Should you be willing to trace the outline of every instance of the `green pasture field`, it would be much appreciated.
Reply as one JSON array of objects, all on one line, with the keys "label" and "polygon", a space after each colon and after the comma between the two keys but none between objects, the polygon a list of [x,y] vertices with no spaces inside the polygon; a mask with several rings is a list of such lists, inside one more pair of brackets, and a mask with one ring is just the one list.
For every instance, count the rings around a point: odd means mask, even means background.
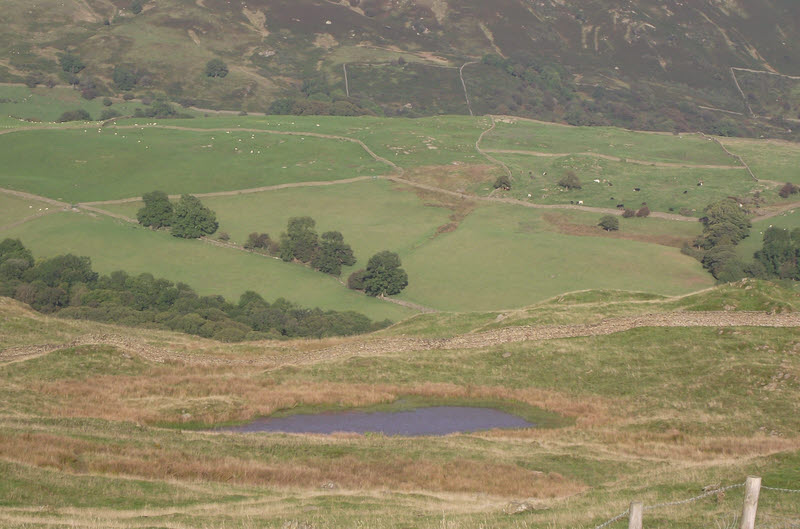
[{"label": "green pasture field", "polygon": [[125,102],[115,98],[115,102],[109,107],[102,105],[103,97],[97,97],[92,100],[87,100],[81,97],[81,92],[65,86],[57,86],[51,89],[44,87],[29,88],[25,86],[6,86],[0,86],[0,115],[39,121],[46,123],[54,122],[66,111],[81,109],[87,110],[93,119],[98,120],[103,109],[115,110],[122,115],[132,115],[135,108],[143,108],[141,103]]},{"label": "green pasture field", "polygon": [[[345,136],[363,141],[375,153],[402,167],[417,167],[435,165],[448,165],[454,162],[474,164],[489,163],[475,150],[475,143],[482,132],[491,126],[488,118],[474,118],[466,116],[442,116],[414,119],[383,118],[366,116],[356,117],[316,116],[223,116],[190,120],[158,120],[159,125],[189,126],[193,128],[262,129],[281,131],[306,132]],[[119,125],[129,125],[143,120],[118,120]]]},{"label": "green pasture field", "polygon": [[42,213],[58,207],[35,200],[27,199],[0,193],[0,226],[4,226],[20,220],[26,217]]},{"label": "green pasture field", "polygon": [[[242,244],[250,232],[266,232],[276,239],[284,229],[289,216],[309,215],[317,220],[317,231],[338,230],[352,246],[359,260],[354,268],[362,267],[374,252],[387,249],[398,252],[410,277],[410,285],[399,297],[441,310],[465,311],[502,309],[525,306],[565,291],[586,288],[618,288],[672,294],[683,293],[710,285],[712,280],[696,261],[680,254],[678,250],[682,240],[690,240],[700,232],[699,223],[682,223],[657,219],[622,219],[620,234],[607,234],[595,226],[599,218],[597,214],[575,211],[542,211],[507,205],[483,205],[467,217],[454,232],[435,235],[438,227],[449,223],[449,209],[426,206],[405,187],[381,180],[320,187],[286,189],[248,195],[208,198],[203,201],[217,213],[221,231],[227,231],[234,242]],[[134,217],[140,203],[105,206],[108,210]],[[577,225],[583,237],[570,236],[572,225]],[[616,235],[623,235],[634,240],[618,239]],[[344,278],[352,269],[343,271]]]},{"label": "green pasture field", "polygon": [[[587,206],[613,208],[620,204],[632,209],[638,209],[645,202],[651,210],[678,214],[683,207],[689,209],[692,216],[701,216],[703,208],[711,202],[730,196],[747,196],[759,189],[766,199],[771,195],[777,195],[774,184],[755,182],[744,169],[714,169],[659,167],[612,161],[589,156],[573,155],[562,157],[542,157],[512,154],[493,154],[493,156],[507,164],[514,175],[510,195],[516,198],[544,204],[566,204],[581,201]],[[568,190],[558,185],[558,181],[569,171],[574,171],[582,183],[582,189]]]},{"label": "green pasture field", "polygon": [[767,179],[782,183],[791,182],[800,185],[800,144],[775,140],[758,140],[738,138],[720,138],[723,144],[732,152],[742,157],[747,163],[757,178]]},{"label": "green pasture field", "polygon": [[497,120],[496,129],[485,136],[480,146],[487,149],[524,150],[549,153],[584,153],[588,152],[649,162],[682,163],[702,165],[737,165],[736,161],[725,153],[716,143],[693,134],[674,135],[663,133],[634,132],[612,127],[576,127],[544,123],[513,118],[501,119]]},{"label": "green pasture field", "polygon": [[[288,218],[298,216],[310,216],[317,221],[316,230],[320,235],[327,231],[340,231],[353,249],[358,260],[355,266],[344,270],[344,278],[354,269],[364,267],[369,257],[382,250],[392,250],[404,257],[434,236],[437,228],[449,222],[450,209],[424,205],[409,188],[385,180],[368,181],[349,184],[285,189],[251,194],[203,199],[203,203],[216,212],[221,231],[227,232],[234,243],[241,245],[247,241],[247,235],[253,232],[267,233],[276,241],[286,229]],[[128,204],[103,206],[108,210],[134,217],[142,202]]]},{"label": "green pasture field", "polygon": [[334,278],[299,265],[287,264],[272,258],[209,245],[200,241],[178,239],[165,232],[157,232],[131,224],[105,218],[94,218],[85,214],[66,212],[46,216],[1,233],[1,237],[20,238],[36,257],[45,257],[68,253],[91,256],[94,268],[103,274],[122,269],[133,274],[146,272],[175,281],[184,281],[201,294],[219,294],[234,302],[245,291],[252,290],[262,294],[269,302],[281,296],[304,307],[340,310],[352,310],[363,313],[374,319],[390,319],[397,321],[413,313],[408,309],[372,298],[347,289]]},{"label": "green pasture field", "polygon": [[125,128],[87,126],[81,129],[58,131],[22,131],[0,136],[0,155],[7,161],[0,170],[0,186],[73,202],[106,200],[136,197],[156,189],[172,194],[214,192],[297,182],[341,179],[386,173],[385,165],[375,161],[358,145],[337,140],[238,132],[201,132],[166,130],[145,127]]},{"label": "green pasture field", "polygon": [[539,211],[504,205],[480,207],[464,220],[455,232],[442,234],[403,259],[403,264],[412,279],[400,298],[449,311],[480,311],[525,306],[564,292],[588,288],[644,291],[662,294],[681,294],[709,286],[714,282],[695,259],[680,254],[679,249],[631,241],[597,237],[577,237],[553,233]]},{"label": "green pasture field", "polygon": [[763,245],[763,233],[771,226],[789,230],[793,230],[800,227],[800,208],[787,211],[774,217],[754,222],[749,237],[740,242],[737,246],[737,251],[738,255],[747,261],[752,259],[755,252],[761,249]]}]

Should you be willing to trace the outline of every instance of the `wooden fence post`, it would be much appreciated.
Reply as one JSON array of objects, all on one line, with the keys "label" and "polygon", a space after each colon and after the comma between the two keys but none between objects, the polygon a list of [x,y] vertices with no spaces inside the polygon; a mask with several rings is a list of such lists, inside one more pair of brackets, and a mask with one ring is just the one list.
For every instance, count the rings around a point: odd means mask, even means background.
[{"label": "wooden fence post", "polygon": [[761,484],[761,477],[748,476],[746,480],[743,510],[741,520],[740,529],[754,529],[759,496]]},{"label": "wooden fence post", "polygon": [[643,502],[633,502],[630,504],[629,525],[629,529],[642,529],[643,525]]}]

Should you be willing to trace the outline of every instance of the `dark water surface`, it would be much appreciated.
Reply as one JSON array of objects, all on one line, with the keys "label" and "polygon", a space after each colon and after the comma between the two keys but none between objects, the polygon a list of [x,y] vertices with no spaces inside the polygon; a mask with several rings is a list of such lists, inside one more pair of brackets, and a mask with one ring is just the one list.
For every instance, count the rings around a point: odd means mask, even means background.
[{"label": "dark water surface", "polygon": [[360,411],[338,412],[329,412],[318,414],[301,414],[277,418],[263,418],[244,425],[222,428],[216,431],[247,433],[260,432],[308,433],[328,434],[336,432],[354,432],[358,433],[379,432],[388,435],[419,436],[426,435],[443,435],[459,432],[471,432],[499,428],[527,428],[535,425],[515,415],[489,408],[446,406],[438,406],[398,412],[364,412]]}]

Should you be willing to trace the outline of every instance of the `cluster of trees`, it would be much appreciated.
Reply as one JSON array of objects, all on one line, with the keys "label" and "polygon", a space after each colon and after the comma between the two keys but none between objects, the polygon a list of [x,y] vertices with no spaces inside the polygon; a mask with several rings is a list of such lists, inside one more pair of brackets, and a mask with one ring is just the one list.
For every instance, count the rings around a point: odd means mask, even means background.
[{"label": "cluster of trees", "polygon": [[184,238],[197,238],[215,233],[218,228],[218,224],[215,213],[203,205],[199,199],[192,195],[183,194],[174,206],[165,192],[159,191],[154,191],[143,196],[144,205],[137,213],[137,220],[142,225],[157,229],[169,227],[173,236]]},{"label": "cluster of trees", "polygon": [[738,256],[735,249],[736,245],[750,234],[751,224],[745,212],[736,200],[726,199],[708,205],[704,210],[705,216],[700,219],[704,225],[703,234],[696,239],[692,247],[685,246],[683,252],[695,257],[721,282],[731,282],[747,277],[762,279],[781,279],[800,280],[800,227],[791,231],[775,227],[768,228],[764,233],[762,248],[756,252],[752,261],[745,261]]},{"label": "cluster of trees", "polygon": [[693,256],[702,262],[703,266],[711,272],[714,277],[723,282],[735,281],[747,276],[759,276],[760,274],[754,264],[742,261],[737,255],[735,248],[738,243],[749,236],[751,224],[746,212],[735,199],[727,198],[710,204],[704,208],[704,216],[699,220],[704,224],[703,232],[694,242],[693,247],[685,246],[683,252]]},{"label": "cluster of trees", "polygon": [[[343,266],[353,266],[356,262],[356,258],[350,245],[344,242],[343,235],[337,231],[328,231],[319,236],[315,230],[316,223],[312,217],[293,217],[288,220],[286,232],[282,233],[279,241],[273,240],[268,233],[251,233],[243,247],[248,249],[261,250],[271,255],[279,256],[282,260],[289,262],[293,261],[307,264],[316,270],[336,276],[341,275]],[[382,251],[371,257],[366,268],[355,271],[347,279],[348,288],[361,291],[371,296],[393,295],[402,291],[408,284],[408,274],[402,269],[399,256],[394,252]]]},{"label": "cluster of trees", "polygon": [[228,342],[289,337],[318,337],[347,335],[370,332],[387,326],[390,322],[373,322],[363,314],[302,308],[284,299],[269,303],[255,292],[245,292],[236,304],[230,303],[220,296],[200,296],[188,285],[155,278],[150,274],[130,275],[120,270],[104,277],[92,270],[90,259],[67,254],[35,262],[31,253],[19,240],[6,239],[0,243],[0,295],[15,298],[42,312],[73,318],[177,331]]},{"label": "cluster of trees", "polygon": [[265,247],[278,254],[282,260],[287,262],[294,261],[309,264],[315,269],[332,275],[339,276],[342,270],[342,266],[353,266],[356,261],[352,248],[344,242],[343,235],[337,231],[328,231],[319,236],[315,230],[316,223],[312,217],[293,217],[288,220],[287,231],[281,234],[280,241],[277,245],[270,240],[268,234],[251,234],[248,244],[258,247]]}]

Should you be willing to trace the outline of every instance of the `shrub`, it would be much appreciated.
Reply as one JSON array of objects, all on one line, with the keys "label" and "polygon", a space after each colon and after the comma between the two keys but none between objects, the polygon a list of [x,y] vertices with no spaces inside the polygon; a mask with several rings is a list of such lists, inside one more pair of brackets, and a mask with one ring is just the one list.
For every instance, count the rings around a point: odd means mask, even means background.
[{"label": "shrub", "polygon": [[640,217],[644,218],[649,216],[651,212],[650,212],[649,208],[645,205],[643,205],[640,209],[636,211],[636,217]]},{"label": "shrub", "polygon": [[118,65],[114,69],[112,76],[113,81],[119,90],[126,91],[133,89],[136,85],[138,80],[138,76],[134,71],[127,67]]},{"label": "shrub", "polygon": [[117,111],[113,109],[105,109],[101,112],[100,119],[103,121],[115,118],[115,117],[119,117],[121,114]]},{"label": "shrub", "polygon": [[141,13],[143,8],[142,1],[140,0],[134,0],[132,3],[130,8],[132,13],[137,14]]},{"label": "shrub", "polygon": [[78,110],[66,111],[59,117],[58,122],[81,121],[91,121],[91,116],[86,110],[82,109],[76,109]]},{"label": "shrub", "polygon": [[265,233],[257,233],[256,232],[249,234],[248,241],[244,243],[244,248],[249,249],[266,249],[270,248],[272,242],[269,234]]},{"label": "shrub", "polygon": [[206,64],[205,71],[206,76],[214,78],[222,78],[226,77],[229,72],[227,65],[221,60],[217,58],[211,60]]},{"label": "shrub", "polygon": [[558,181],[558,185],[567,189],[581,189],[582,187],[581,183],[578,177],[574,171],[570,170]]},{"label": "shrub", "polygon": [[134,94],[130,93],[127,93],[123,95],[123,100],[128,101],[130,101],[134,99],[135,98]]},{"label": "shrub", "polygon": [[102,101],[103,106],[108,107],[112,105],[113,104],[112,100],[108,97],[104,97]]},{"label": "shrub", "polygon": [[787,198],[791,195],[796,194],[800,191],[800,187],[788,182],[779,190],[779,196],[782,198]]},{"label": "shrub", "polygon": [[33,72],[26,76],[24,81],[26,86],[30,88],[34,88],[45,81],[44,77],[41,73]]},{"label": "shrub", "polygon": [[226,232],[220,232],[217,237],[220,241],[226,242],[230,240],[230,237],[228,233]]},{"label": "shrub", "polygon": [[619,220],[616,216],[610,215],[604,215],[599,221],[598,225],[606,231],[617,231],[619,228]]},{"label": "shrub", "polygon": [[632,209],[628,208],[625,208],[622,214],[623,219],[624,218],[631,218],[635,216],[636,215],[636,211]]},{"label": "shrub", "polygon": [[511,190],[511,183],[510,179],[507,175],[503,174],[497,178],[493,185],[494,188],[496,189]]},{"label": "shrub", "polygon": [[69,73],[73,74],[77,74],[85,68],[85,64],[81,60],[79,57],[69,52],[59,55],[59,63],[61,66],[63,71]]}]

